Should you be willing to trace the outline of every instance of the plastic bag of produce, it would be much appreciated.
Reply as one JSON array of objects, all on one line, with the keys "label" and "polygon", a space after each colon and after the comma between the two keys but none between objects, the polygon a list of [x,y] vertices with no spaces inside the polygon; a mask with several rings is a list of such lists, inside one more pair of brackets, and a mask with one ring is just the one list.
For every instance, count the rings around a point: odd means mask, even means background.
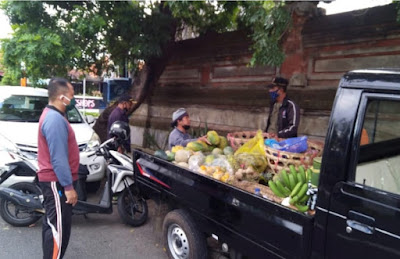
[{"label": "plastic bag of produce", "polygon": [[256,154],[261,155],[265,157],[266,155],[266,153],[264,147],[264,139],[261,130],[258,130],[256,136],[241,146],[235,153],[235,155],[243,153],[252,154]]},{"label": "plastic bag of produce", "polygon": [[260,173],[264,171],[267,165],[266,153],[264,147],[264,140],[261,129],[259,130],[254,138],[250,140],[237,150],[234,154],[234,158],[237,164],[241,168],[247,168],[251,166],[256,172]]},{"label": "plastic bag of produce", "polygon": [[301,137],[289,138],[279,142],[267,140],[266,139],[265,144],[275,149],[282,151],[284,151],[296,153],[301,153],[307,151],[308,147],[307,140],[307,136],[303,136]]},{"label": "plastic bag of produce", "polygon": [[212,161],[211,166],[215,166],[223,168],[225,168],[225,171],[233,175],[234,170],[229,162],[226,158],[217,158]]},{"label": "plastic bag of produce", "polygon": [[191,156],[188,161],[189,167],[189,169],[195,172],[198,172],[201,165],[203,165],[205,161],[205,157],[202,153],[198,153],[196,154]]},{"label": "plastic bag of produce", "polygon": [[239,168],[247,168],[251,167],[257,172],[259,173],[264,172],[267,166],[267,162],[266,157],[256,153],[241,153],[239,154],[235,154],[234,158]]}]

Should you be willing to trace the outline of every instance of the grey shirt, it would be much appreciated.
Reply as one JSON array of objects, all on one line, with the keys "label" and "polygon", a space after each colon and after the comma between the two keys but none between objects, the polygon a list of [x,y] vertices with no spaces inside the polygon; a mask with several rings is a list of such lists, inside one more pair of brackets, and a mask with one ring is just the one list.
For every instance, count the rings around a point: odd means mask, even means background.
[{"label": "grey shirt", "polygon": [[271,114],[270,123],[270,125],[268,129],[268,133],[272,133],[277,134],[278,132],[278,116],[279,110],[282,105],[282,103],[280,103],[276,102],[273,106],[273,110]]},{"label": "grey shirt", "polygon": [[190,142],[195,141],[198,139],[193,139],[191,135],[187,133],[184,133],[179,130],[176,128],[174,128],[170,134],[169,137],[169,142],[168,146],[170,151],[172,147],[179,145],[184,147]]}]

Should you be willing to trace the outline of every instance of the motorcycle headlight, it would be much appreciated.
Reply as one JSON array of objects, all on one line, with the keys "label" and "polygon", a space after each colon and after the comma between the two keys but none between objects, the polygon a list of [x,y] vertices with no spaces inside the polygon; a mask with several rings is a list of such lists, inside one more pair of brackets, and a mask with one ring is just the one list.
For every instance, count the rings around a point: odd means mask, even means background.
[{"label": "motorcycle headlight", "polygon": [[91,150],[100,145],[100,140],[99,136],[95,133],[93,133],[90,140],[89,141],[85,150],[87,150],[85,151]]}]

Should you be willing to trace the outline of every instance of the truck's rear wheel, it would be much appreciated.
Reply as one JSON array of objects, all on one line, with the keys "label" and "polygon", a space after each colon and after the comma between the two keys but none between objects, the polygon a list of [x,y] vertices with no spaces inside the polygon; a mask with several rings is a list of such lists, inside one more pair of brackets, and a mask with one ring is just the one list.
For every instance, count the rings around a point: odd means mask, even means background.
[{"label": "truck's rear wheel", "polygon": [[198,229],[195,223],[189,214],[183,210],[178,209],[168,213],[165,218],[163,224],[163,236],[166,249],[167,247],[167,252],[170,258],[177,259],[183,259],[187,258],[196,259],[200,259],[207,258],[207,246],[205,237]]}]

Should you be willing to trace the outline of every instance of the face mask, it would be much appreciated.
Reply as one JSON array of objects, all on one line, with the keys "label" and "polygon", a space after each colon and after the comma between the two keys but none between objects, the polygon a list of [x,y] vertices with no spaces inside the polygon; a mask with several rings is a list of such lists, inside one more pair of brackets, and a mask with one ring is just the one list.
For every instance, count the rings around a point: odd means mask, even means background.
[{"label": "face mask", "polygon": [[278,91],[280,90],[275,90],[277,91],[269,92],[270,97],[272,102],[275,102],[278,96],[279,96]]},{"label": "face mask", "polygon": [[190,129],[190,125],[184,125],[182,126],[185,130],[189,130]]},{"label": "face mask", "polygon": [[128,108],[125,106],[123,109],[123,110],[126,114],[128,112]]},{"label": "face mask", "polygon": [[75,107],[76,103],[76,102],[75,98],[70,99],[64,95],[63,95],[69,102],[70,100],[70,104],[66,105],[67,104],[63,103],[66,107],[66,111],[70,111],[71,110]]}]

